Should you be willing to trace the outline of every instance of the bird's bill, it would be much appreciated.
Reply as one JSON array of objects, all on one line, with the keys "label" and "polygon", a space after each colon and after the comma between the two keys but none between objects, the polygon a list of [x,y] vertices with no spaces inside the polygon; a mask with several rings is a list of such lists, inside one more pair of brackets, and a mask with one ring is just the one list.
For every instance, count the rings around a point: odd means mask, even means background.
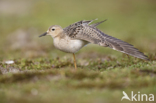
[{"label": "bird's bill", "polygon": [[44,33],[38,37],[46,36],[47,34],[47,32]]}]

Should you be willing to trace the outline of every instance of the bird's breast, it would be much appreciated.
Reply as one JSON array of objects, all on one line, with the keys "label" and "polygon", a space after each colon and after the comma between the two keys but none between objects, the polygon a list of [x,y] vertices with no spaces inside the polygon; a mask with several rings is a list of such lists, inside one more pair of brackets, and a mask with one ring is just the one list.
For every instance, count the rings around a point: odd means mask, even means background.
[{"label": "bird's breast", "polygon": [[58,49],[62,51],[70,53],[74,53],[80,50],[84,45],[88,44],[88,42],[87,41],[79,40],[74,40],[67,38],[62,39],[64,38],[60,39],[62,38],[55,38],[53,42],[54,42],[54,46]]}]

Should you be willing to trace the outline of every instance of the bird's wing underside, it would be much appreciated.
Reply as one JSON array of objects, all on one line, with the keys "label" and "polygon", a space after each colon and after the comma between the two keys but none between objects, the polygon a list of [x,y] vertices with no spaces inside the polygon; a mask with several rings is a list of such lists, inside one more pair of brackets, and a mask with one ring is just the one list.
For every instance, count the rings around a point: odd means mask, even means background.
[{"label": "bird's wing underside", "polygon": [[113,49],[130,55],[141,59],[148,60],[148,57],[141,52],[132,45],[119,39],[113,37],[105,34],[95,27],[105,21],[103,21],[90,25],[89,25],[93,20],[89,21],[80,21],[69,26],[65,28],[64,27],[65,34],[74,39],[79,39],[83,40],[96,44],[101,45],[99,46],[109,47]]}]

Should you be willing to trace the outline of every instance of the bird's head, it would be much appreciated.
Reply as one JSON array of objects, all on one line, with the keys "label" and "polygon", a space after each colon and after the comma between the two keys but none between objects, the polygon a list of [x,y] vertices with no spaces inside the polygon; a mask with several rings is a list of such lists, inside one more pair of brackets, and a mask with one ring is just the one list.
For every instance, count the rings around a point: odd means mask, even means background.
[{"label": "bird's head", "polygon": [[52,36],[54,38],[61,34],[63,31],[62,27],[57,25],[54,25],[50,26],[48,30],[46,30],[48,31],[39,36],[40,37],[48,35]]}]

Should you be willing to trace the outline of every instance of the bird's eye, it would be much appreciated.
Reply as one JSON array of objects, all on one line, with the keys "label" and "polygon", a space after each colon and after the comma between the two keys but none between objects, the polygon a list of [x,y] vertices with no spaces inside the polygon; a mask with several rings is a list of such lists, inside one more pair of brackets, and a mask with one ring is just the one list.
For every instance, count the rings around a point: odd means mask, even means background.
[{"label": "bird's eye", "polygon": [[53,27],[52,31],[56,30],[54,29]]}]

